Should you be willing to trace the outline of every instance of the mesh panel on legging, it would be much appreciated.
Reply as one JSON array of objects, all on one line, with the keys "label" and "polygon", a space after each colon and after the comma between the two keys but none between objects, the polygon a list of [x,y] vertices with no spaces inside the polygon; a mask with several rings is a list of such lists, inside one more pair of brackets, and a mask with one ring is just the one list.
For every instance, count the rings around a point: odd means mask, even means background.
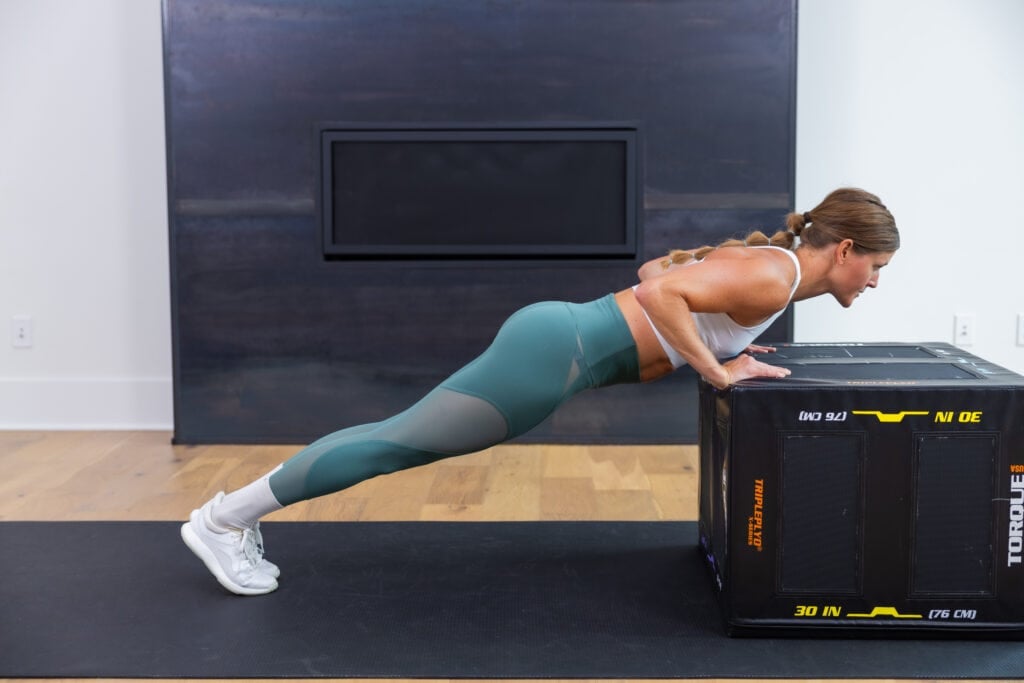
[{"label": "mesh panel on legging", "polygon": [[507,320],[491,345],[481,356],[457,372],[406,411],[384,421],[342,430],[318,440],[284,464],[270,479],[271,488],[278,501],[284,505],[337,491],[378,475],[429,463],[446,457],[479,451],[519,435],[539,424],[569,397],[593,384],[593,377],[583,356],[584,348],[572,310],[564,303],[548,302],[524,308]]}]

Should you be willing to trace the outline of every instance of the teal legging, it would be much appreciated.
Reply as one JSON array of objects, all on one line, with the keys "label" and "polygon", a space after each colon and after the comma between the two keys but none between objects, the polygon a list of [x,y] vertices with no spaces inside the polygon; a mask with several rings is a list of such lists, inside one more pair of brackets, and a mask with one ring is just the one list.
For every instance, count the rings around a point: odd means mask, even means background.
[{"label": "teal legging", "polygon": [[521,435],[538,425],[569,398],[585,389],[640,380],[636,345],[612,294],[588,303],[543,302],[521,309],[507,320],[488,349],[407,410],[384,421],[349,428],[327,435],[299,452],[270,477],[271,490],[282,506],[338,491],[375,476],[429,463],[440,459],[481,450]]}]

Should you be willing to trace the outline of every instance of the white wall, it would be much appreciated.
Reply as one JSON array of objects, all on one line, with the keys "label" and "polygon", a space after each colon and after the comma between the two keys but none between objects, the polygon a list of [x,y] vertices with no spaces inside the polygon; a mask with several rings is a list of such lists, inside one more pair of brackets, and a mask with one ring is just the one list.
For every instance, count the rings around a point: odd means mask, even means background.
[{"label": "white wall", "polygon": [[1024,189],[1024,3],[1019,0],[801,0],[799,19],[797,173],[796,204],[800,211],[809,209],[836,185],[857,185],[876,193],[891,208],[901,232],[902,248],[881,275],[879,289],[863,294],[848,311],[826,297],[796,304],[795,335],[796,341],[952,341],[954,313],[973,313],[976,317],[976,343],[968,351],[1024,374],[1024,347],[1016,345],[1016,315],[1024,312],[1023,252],[1024,214],[1017,200]]},{"label": "white wall", "polygon": [[[172,423],[172,401],[161,33],[161,12],[158,0],[0,0],[0,427],[114,427],[169,428]],[[35,343],[32,349],[12,349],[9,328],[13,315],[33,316]]]},{"label": "white wall", "polygon": [[[172,403],[160,0],[0,0],[0,428],[118,427],[167,428],[172,424]],[[797,207],[805,211],[836,185],[857,185],[878,193],[894,212],[905,244],[875,289],[847,310],[824,298],[796,306],[797,341],[951,341],[953,313],[974,312],[977,323],[975,354],[1024,373],[1024,347],[1015,346],[1015,315],[1024,311],[1024,282],[1018,262],[1024,216],[1012,203],[1024,180],[1024,4],[1018,0],[801,0],[798,83]],[[34,316],[35,347],[14,350],[9,343],[9,319],[22,314]]]}]

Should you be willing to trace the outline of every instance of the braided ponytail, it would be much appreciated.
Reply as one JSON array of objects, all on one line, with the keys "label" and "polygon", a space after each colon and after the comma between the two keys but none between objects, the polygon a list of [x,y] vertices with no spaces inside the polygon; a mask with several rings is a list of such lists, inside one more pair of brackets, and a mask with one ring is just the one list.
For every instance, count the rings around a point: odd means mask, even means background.
[{"label": "braided ponytail", "polygon": [[847,239],[853,240],[855,250],[862,252],[895,252],[900,246],[899,233],[892,215],[876,195],[854,188],[841,188],[831,192],[816,208],[804,213],[792,212],[785,217],[786,230],[781,230],[769,237],[759,230],[748,234],[746,238],[725,240],[716,247],[706,245],[694,250],[672,250],[661,264],[665,268],[693,260],[700,261],[717,248],[744,246],[774,246],[794,250],[797,238],[815,249]]},{"label": "braided ponytail", "polygon": [[683,250],[675,249],[670,251],[666,260],[662,262],[662,267],[667,268],[673,265],[682,264],[692,260],[701,261],[710,253],[719,248],[754,246],[773,246],[792,250],[795,244],[795,240],[803,226],[802,225],[796,230],[779,230],[770,237],[758,229],[750,233],[743,239],[731,238],[714,247],[706,245],[694,250]]}]

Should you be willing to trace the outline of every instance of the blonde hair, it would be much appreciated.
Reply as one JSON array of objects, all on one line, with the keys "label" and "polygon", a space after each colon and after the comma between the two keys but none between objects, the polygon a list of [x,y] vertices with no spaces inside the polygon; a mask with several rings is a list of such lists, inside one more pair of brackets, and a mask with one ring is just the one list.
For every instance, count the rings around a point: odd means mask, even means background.
[{"label": "blonde hair", "polygon": [[876,195],[856,188],[841,188],[832,192],[812,210],[804,213],[790,212],[786,217],[786,230],[779,230],[770,237],[758,229],[742,239],[729,239],[716,246],[705,246],[692,250],[671,250],[662,265],[666,268],[693,260],[700,261],[715,249],[727,247],[758,246],[774,246],[791,250],[796,248],[796,238],[816,249],[847,239],[853,240],[855,250],[859,252],[893,252],[900,248],[900,236],[892,215]]}]

